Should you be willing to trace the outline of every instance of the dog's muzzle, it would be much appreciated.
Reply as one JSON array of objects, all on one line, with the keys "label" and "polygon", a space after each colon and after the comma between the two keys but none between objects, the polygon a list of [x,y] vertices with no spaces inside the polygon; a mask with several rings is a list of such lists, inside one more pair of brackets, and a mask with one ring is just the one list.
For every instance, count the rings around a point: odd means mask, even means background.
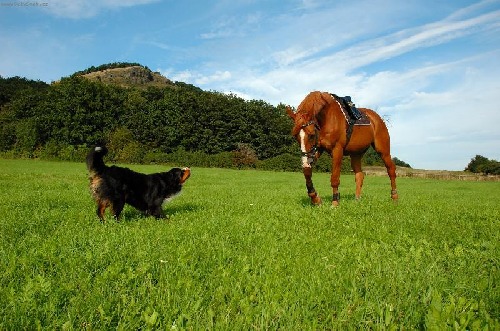
[{"label": "dog's muzzle", "polygon": [[180,183],[182,184],[190,177],[191,173],[191,172],[190,168],[186,167],[182,169],[182,171]]}]

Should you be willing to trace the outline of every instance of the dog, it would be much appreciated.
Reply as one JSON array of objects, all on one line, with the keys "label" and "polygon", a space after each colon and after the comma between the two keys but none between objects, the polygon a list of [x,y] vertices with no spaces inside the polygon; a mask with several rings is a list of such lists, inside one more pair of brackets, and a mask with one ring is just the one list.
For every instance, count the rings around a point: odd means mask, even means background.
[{"label": "dog", "polygon": [[89,174],[91,194],[97,205],[97,214],[101,222],[105,222],[104,215],[108,206],[114,218],[117,222],[126,203],[141,211],[158,218],[165,218],[162,208],[162,204],[181,192],[182,187],[191,174],[190,168],[174,168],[167,172],[156,173],[152,174],[144,174],[136,172],[127,168],[115,166],[106,166],[103,160],[108,151],[105,146],[97,146],[88,153],[86,163]]}]

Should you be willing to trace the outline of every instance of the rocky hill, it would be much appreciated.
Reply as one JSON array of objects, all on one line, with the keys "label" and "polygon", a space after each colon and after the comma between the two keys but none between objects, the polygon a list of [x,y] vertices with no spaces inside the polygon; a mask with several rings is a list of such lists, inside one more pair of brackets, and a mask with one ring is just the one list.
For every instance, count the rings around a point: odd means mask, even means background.
[{"label": "rocky hill", "polygon": [[99,81],[108,84],[113,84],[125,87],[141,87],[146,88],[150,86],[157,87],[161,87],[174,86],[172,82],[167,78],[163,76],[158,72],[154,72],[147,68],[142,66],[136,65],[122,68],[113,68],[90,72],[80,75],[90,80]]}]

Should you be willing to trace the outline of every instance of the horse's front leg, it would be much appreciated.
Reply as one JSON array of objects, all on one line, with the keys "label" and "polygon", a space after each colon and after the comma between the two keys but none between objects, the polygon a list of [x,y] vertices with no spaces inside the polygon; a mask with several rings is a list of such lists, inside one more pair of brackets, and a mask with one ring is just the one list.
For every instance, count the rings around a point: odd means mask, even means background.
[{"label": "horse's front leg", "polygon": [[342,161],[343,154],[343,150],[340,146],[336,146],[332,152],[332,172],[331,176],[332,198],[332,206],[339,206],[340,194],[338,188],[340,184],[340,177]]},{"label": "horse's front leg", "polygon": [[319,196],[314,188],[312,181],[312,170],[311,166],[307,167],[303,167],[303,172],[306,182],[306,186],[308,194],[310,198],[313,205],[320,205],[322,201],[321,200],[320,196]]}]

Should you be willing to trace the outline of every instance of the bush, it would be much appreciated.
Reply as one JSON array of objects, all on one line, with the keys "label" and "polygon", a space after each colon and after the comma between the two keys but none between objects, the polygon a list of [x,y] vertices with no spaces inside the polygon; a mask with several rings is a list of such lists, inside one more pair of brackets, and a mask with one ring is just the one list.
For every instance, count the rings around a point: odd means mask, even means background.
[{"label": "bush", "polygon": [[74,146],[69,145],[62,147],[59,151],[58,158],[59,160],[77,162],[84,162],[89,149],[86,145]]},{"label": "bush", "polygon": [[286,153],[287,154],[282,154],[275,157],[264,160],[258,163],[258,168],[263,170],[278,171],[301,171],[302,167],[301,168],[300,158],[294,155]]},{"label": "bush", "polygon": [[[265,160],[258,162],[258,168],[263,170],[280,171],[302,171],[300,156],[287,153]],[[331,172],[332,168],[332,162],[331,158],[327,153],[323,153],[317,161],[313,165],[313,170],[316,172]],[[341,170],[342,173],[351,173],[350,160],[348,157],[344,157],[342,161]]]},{"label": "bush", "polygon": [[137,142],[133,141],[126,144],[122,149],[117,152],[116,156],[116,160],[120,162],[135,163],[144,163],[144,159],[145,151],[143,146]]},{"label": "bush", "polygon": [[200,152],[190,152],[186,151],[182,148],[180,148],[171,153],[164,153],[159,151],[146,153],[145,158],[145,163],[167,163],[178,166],[199,167],[231,168],[233,168],[233,152],[223,152],[216,154],[207,154]]},{"label": "bush", "polygon": [[[331,172],[332,170],[332,159],[327,153],[323,153],[321,156],[314,165],[313,168],[315,171],[322,172]],[[350,158],[348,157],[343,157],[341,165],[341,173],[350,173],[351,171]]]},{"label": "bush", "polygon": [[54,141],[50,141],[42,148],[37,149],[36,153],[36,157],[46,160],[55,160],[77,162],[84,162],[87,154],[89,150],[89,147],[85,145],[74,146],[72,145],[67,145]]},{"label": "bush", "polygon": [[255,168],[258,161],[257,155],[254,149],[248,144],[238,143],[236,150],[232,152],[233,156],[233,166],[240,169],[243,168]]}]

